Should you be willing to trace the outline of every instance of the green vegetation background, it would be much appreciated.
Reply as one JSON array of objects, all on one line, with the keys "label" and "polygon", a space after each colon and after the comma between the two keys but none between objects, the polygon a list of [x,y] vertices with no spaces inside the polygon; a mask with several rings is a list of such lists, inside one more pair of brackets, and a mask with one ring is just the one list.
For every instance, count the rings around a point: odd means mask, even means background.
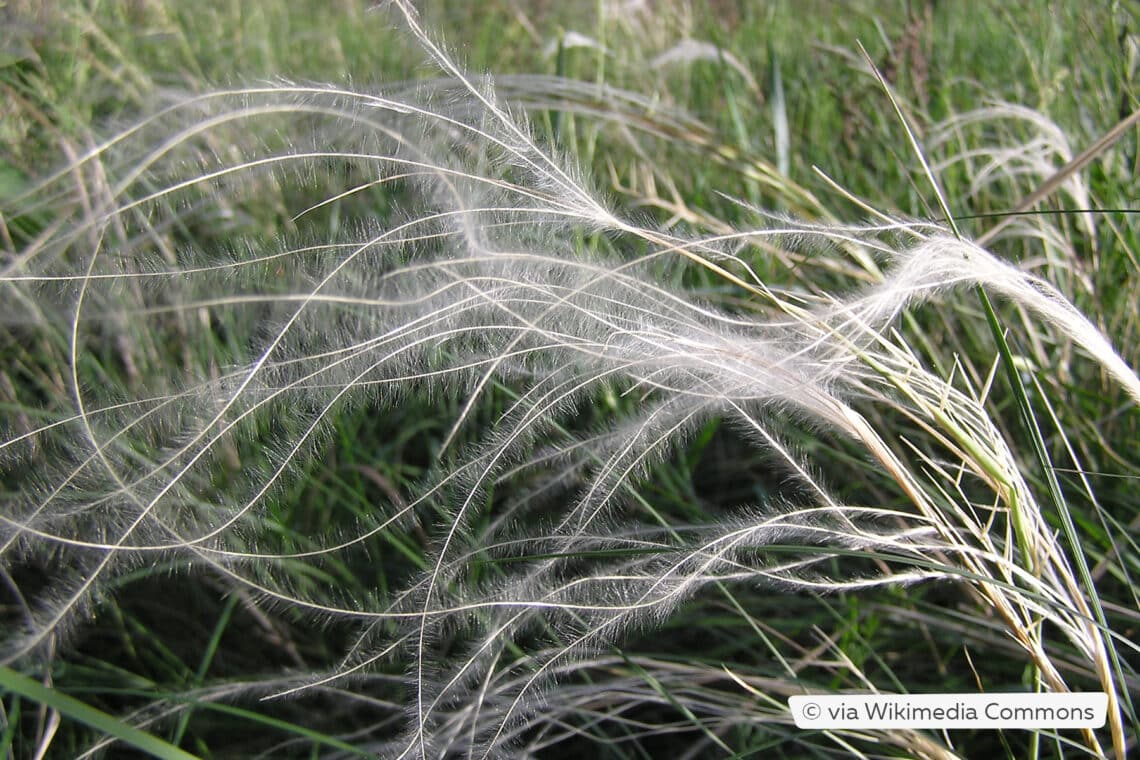
[{"label": "green vegetation background", "polygon": [[[813,166],[880,210],[916,217],[940,218],[888,99],[860,63],[858,40],[896,90],[919,133],[945,118],[1000,100],[1046,112],[1080,150],[1136,108],[1137,22],[1133,3],[955,2],[683,2],[615,3],[502,1],[425,3],[427,23],[473,72],[557,74],[641,92],[689,112],[704,125],[666,135],[639,156],[614,128],[552,109],[532,116],[537,133],[592,170],[602,191],[639,213],[700,228],[750,224],[750,212],[729,197],[778,211],[858,221],[867,214],[832,189]],[[169,93],[260,81],[332,82],[367,89],[435,74],[390,14],[353,0],[276,2],[141,0],[0,1],[0,200],[12,197],[111,130],[146,112]],[[286,669],[329,667],[349,634],[168,565],[140,568],[103,599],[91,620],[47,656],[16,664],[18,670],[107,714],[126,717],[161,697],[178,704],[196,692]],[[1024,688],[1031,679],[996,627],[975,616],[968,597],[952,587],[814,598],[746,590],[690,605],[656,632],[632,638],[613,667],[639,673],[638,657],[730,667],[760,677],[778,670],[775,651],[809,652],[826,630],[856,672],[912,692]],[[281,547],[305,547],[417,481],[431,463],[461,400],[423,398],[382,417],[357,408],[336,422],[333,442],[280,499],[264,528]],[[1136,130],[1086,170],[1097,222],[1090,236],[1080,213],[1054,198],[1039,206],[1073,241],[1079,267],[1051,269],[1049,275],[1104,330],[1132,367],[1140,366],[1136,222]],[[1037,411],[1056,416],[1091,473],[1102,508],[1133,531],[1140,517],[1135,488],[1140,472],[1140,419],[1094,370],[1056,354],[1047,342],[1022,347],[1025,371],[1055,406]],[[354,731],[383,733],[362,704],[239,701],[212,698],[149,730],[195,755],[297,757],[356,751]],[[751,474],[762,460],[713,425],[643,487],[643,498],[661,513],[688,520],[763,496],[768,485]],[[36,699],[9,693],[4,697],[0,755],[28,759],[42,745],[51,757],[72,757],[115,728],[93,729],[66,713],[58,727]],[[350,596],[382,594],[422,560],[417,536],[385,536],[363,553],[293,578]],[[61,388],[41,348],[23,345],[15,330],[0,336],[0,405],[12,420]],[[909,315],[927,343],[917,349],[931,362],[962,356],[985,371],[996,352],[979,314],[964,306],[950,326],[938,315]],[[1034,187],[1014,179],[980,194],[967,193],[970,176],[943,175],[954,210],[968,234],[981,234]],[[1112,540],[1059,460],[1057,474],[1070,489],[1089,564],[1137,569],[1137,546]],[[738,725],[720,738],[738,756],[806,756],[826,751],[793,729]],[[272,236],[326,189],[281,186],[244,211],[240,234]],[[668,750],[652,741],[618,741],[599,726],[548,756],[644,757]],[[1120,636],[1135,641],[1140,630],[1133,576],[1108,573],[1098,586]],[[732,55],[653,68],[652,58],[686,36],[713,43]],[[989,751],[1021,757],[1029,745],[1023,733],[956,736],[973,758]],[[853,499],[879,496],[856,475],[841,444],[832,445],[830,477]],[[8,252],[52,222],[50,209],[38,217],[3,220]],[[785,284],[824,291],[834,284],[770,264],[763,274]],[[995,414],[1013,439],[1022,436],[1013,399],[995,387]],[[558,45],[567,30],[594,37],[608,52]],[[1094,683],[1078,659],[1061,649],[1056,654],[1076,683]],[[195,230],[194,245],[226,245],[226,230]],[[110,348],[105,366],[85,368],[91,381],[123,370]],[[1000,254],[1020,260],[1034,255],[1028,243],[997,244]],[[641,708],[644,721],[681,721],[665,706]],[[199,352],[205,365],[224,347],[193,345],[163,350]],[[1046,741],[1031,748],[1046,758],[1065,754],[1063,741]],[[400,702],[401,692],[368,684],[377,703]],[[681,284],[710,295],[723,286],[697,276]],[[787,149],[778,145],[775,115],[784,113],[790,130]],[[964,131],[962,151],[995,135]],[[1136,689],[1136,655],[1126,652],[1129,691]],[[619,399],[600,399],[597,414],[619,414]],[[837,674],[820,688],[857,687]],[[498,400],[486,403],[479,419],[493,421]],[[673,186],[650,185],[650,176],[670,178]],[[774,709],[756,696],[757,712]]]}]

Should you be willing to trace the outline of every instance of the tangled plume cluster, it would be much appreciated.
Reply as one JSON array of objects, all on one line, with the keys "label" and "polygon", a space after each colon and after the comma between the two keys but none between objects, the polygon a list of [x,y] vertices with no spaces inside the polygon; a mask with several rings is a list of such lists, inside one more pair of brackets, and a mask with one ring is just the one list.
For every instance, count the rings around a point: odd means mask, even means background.
[{"label": "tangled plume cluster", "polygon": [[[0,522],[0,561],[7,572],[40,562],[51,574],[23,591],[23,617],[2,638],[6,662],[29,656],[86,618],[119,576],[170,559],[319,620],[353,621],[356,632],[338,667],[327,673],[291,675],[265,691],[280,695],[360,684],[385,663],[406,663],[407,702],[387,706],[394,727],[374,749],[392,757],[492,756],[543,745],[561,724],[545,690],[580,667],[600,667],[621,635],[658,623],[712,583],[829,592],[942,578],[969,578],[1013,631],[1052,689],[1067,688],[1040,645],[1042,617],[1099,663],[1105,647],[1062,551],[980,400],[922,365],[893,332],[903,309],[976,286],[1017,304],[1079,346],[1140,401],[1140,382],[1093,326],[1050,285],[936,224],[886,218],[861,226],[816,225],[771,217],[765,227],[700,236],[648,225],[607,205],[565,158],[538,146],[522,119],[440,50],[402,1],[408,25],[446,79],[392,96],[286,83],[185,97],[86,152],[24,199],[21,214],[66,200],[75,211],[2,260],[3,319],[10,334],[67,359],[55,368],[71,399],[9,418],[0,450],[7,474],[26,471]],[[422,489],[378,503],[354,534],[325,538],[310,550],[283,552],[258,540],[280,494],[329,439],[328,421],[346,414],[375,415],[427,396],[456,403],[457,415]],[[701,524],[652,523],[636,487],[693,434],[718,418],[766,453],[792,497],[748,505]],[[357,599],[292,587],[274,569],[349,555],[388,531],[422,535],[425,564],[399,588]],[[822,296],[772,287],[749,266],[760,242],[876,261],[884,275],[864,286]],[[896,410],[939,435],[967,478],[995,493],[994,513],[1016,514],[1006,535],[992,532],[993,516],[964,507],[922,461],[910,462],[864,412],[875,407]],[[907,499],[902,506],[843,502],[785,432],[790,425],[848,441]],[[331,184],[324,204],[295,210],[276,240],[250,240],[245,248],[203,252],[193,240],[245,224],[245,199],[292,182]],[[662,272],[708,270],[751,302],[735,311],[663,283]],[[388,205],[372,214],[341,219],[329,209],[364,198]],[[584,425],[589,407],[608,394],[627,412]],[[101,364],[117,365],[126,381],[91,384]],[[473,422],[493,395],[496,418]]]}]

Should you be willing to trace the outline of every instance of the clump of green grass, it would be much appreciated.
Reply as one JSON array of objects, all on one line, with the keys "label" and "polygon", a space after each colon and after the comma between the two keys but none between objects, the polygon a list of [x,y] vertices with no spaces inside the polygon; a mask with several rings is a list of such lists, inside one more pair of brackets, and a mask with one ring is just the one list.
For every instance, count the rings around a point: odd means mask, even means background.
[{"label": "clump of green grass", "polygon": [[[503,77],[504,93],[458,67],[405,2],[395,3],[409,32],[438,70],[437,80],[378,89],[275,83],[184,94],[68,158],[65,167],[4,204],[9,245],[3,264],[12,420],[1,442],[8,499],[0,535],[7,584],[5,662],[45,677],[61,662],[111,669],[76,657],[95,619],[118,616],[123,659],[172,685],[114,674],[120,692],[101,696],[123,722],[208,754],[239,740],[269,754],[318,752],[403,757],[557,755],[585,741],[617,758],[685,744],[692,755],[891,747],[915,756],[941,757],[995,748],[992,736],[948,737],[913,731],[804,734],[791,727],[785,697],[809,690],[1102,689],[1111,695],[1105,734],[1000,736],[1006,751],[1124,753],[1134,711],[1134,528],[1091,484],[1119,437],[1103,447],[1057,403],[1070,381],[1040,372],[1058,354],[1068,372],[1122,392],[1116,426],[1132,424],[1140,382],[1098,326],[1073,305],[1092,276],[1077,250],[1132,246],[1128,225],[1030,215],[975,237],[1024,255],[1018,265],[963,235],[939,191],[992,213],[1055,182],[1070,205],[1095,206],[1095,190],[1073,158],[1065,133],[1037,110],[999,105],[932,124],[857,57],[850,60],[881,105],[875,123],[894,132],[893,170],[913,177],[911,209],[870,196],[860,182],[814,180],[788,157],[763,160],[740,112],[722,130],[605,82],[613,35],[638,33],[649,18],[599,24],[595,47],[558,52],[562,78]],[[203,626],[204,656],[172,650],[165,615],[120,606],[131,585],[171,574],[218,622]],[[736,183],[730,198],[680,190],[649,154],[694,153]],[[688,61],[713,70],[733,111],[760,93],[738,57]],[[213,663],[242,650],[231,625],[273,644],[247,668],[225,662],[229,678],[208,679]],[[617,188],[643,212],[606,197],[584,167],[608,158]],[[601,154],[602,123],[620,128],[622,147]],[[344,722],[306,715],[306,705],[333,706]],[[227,733],[253,724],[281,745]],[[1037,136],[1004,144],[1010,120]],[[764,104],[774,123],[788,117],[786,105]],[[1000,652],[1014,669],[969,654]]]}]

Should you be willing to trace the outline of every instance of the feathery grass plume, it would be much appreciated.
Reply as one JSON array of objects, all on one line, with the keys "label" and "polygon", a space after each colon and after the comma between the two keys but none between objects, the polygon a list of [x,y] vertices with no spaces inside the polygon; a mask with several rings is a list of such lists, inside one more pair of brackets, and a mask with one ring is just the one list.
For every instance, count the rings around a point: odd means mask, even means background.
[{"label": "feathery grass plume", "polygon": [[[5,255],[0,278],[10,339],[38,347],[25,358],[39,384],[0,443],[6,480],[20,484],[2,518],[0,553],[7,576],[41,575],[18,588],[25,605],[2,645],[8,664],[43,651],[90,615],[121,578],[153,562],[170,561],[313,619],[354,624],[337,668],[199,692],[199,699],[319,694],[354,702],[372,681],[403,677],[406,700],[381,704],[366,749],[388,757],[507,756],[523,748],[533,754],[597,721],[638,730],[641,707],[665,702],[685,720],[646,727],[647,734],[700,730],[723,750],[722,727],[757,717],[788,722],[782,703],[759,708],[725,696],[728,689],[796,693],[793,681],[613,655],[615,643],[673,619],[706,593],[747,586],[821,594],[948,579],[961,582],[1039,671],[1044,688],[1066,691],[1071,677],[1049,653],[1062,640],[1113,697],[1127,689],[1109,663],[1115,633],[1095,626],[1071,565],[1006,439],[987,412],[983,392],[925,367],[896,330],[901,312],[970,285],[984,285],[1078,345],[1137,401],[1140,382],[1101,334],[1053,286],[930,223],[822,224],[771,218],[768,226],[700,236],[658,228],[612,209],[567,158],[539,146],[521,117],[437,46],[408,3],[396,2],[412,34],[448,80],[394,96],[288,83],[212,92],[179,100],[89,149],[4,213],[7,220],[59,212]],[[418,492],[374,504],[352,533],[280,539],[283,493],[330,437],[333,419],[397,410],[425,394],[455,405],[455,417]],[[642,494],[660,466],[716,419],[764,453],[781,492],[696,521],[662,516]],[[814,295],[770,287],[741,252],[754,242],[829,255],[855,248],[886,273],[860,288]],[[335,582],[343,559],[408,534],[421,536],[415,569],[404,568],[401,586],[348,595]],[[848,500],[831,485],[815,448],[796,444],[802,430],[856,456],[888,499]],[[220,229],[241,236],[263,195],[282,199],[279,238],[213,250]],[[663,283],[665,273],[710,272],[751,300],[738,310]],[[914,732],[883,732],[883,740],[927,758],[951,754],[940,741]],[[327,200],[293,209],[287,200],[315,182]],[[163,704],[136,716],[139,726],[170,719],[179,709]],[[831,666],[863,688],[886,689],[852,668]],[[1113,741],[1121,751],[1119,705],[1113,699]],[[873,425],[882,413],[900,420],[898,430]],[[600,397],[622,413],[593,415]],[[1103,751],[1090,731],[1082,738],[1090,754]]]},{"label": "feathery grass plume", "polygon": [[[1019,125],[1029,132],[1028,136],[1013,140],[998,136],[989,138],[990,144],[971,149],[952,151],[950,157],[940,162],[935,168],[939,172],[955,164],[967,164],[970,185],[961,192],[967,197],[975,197],[987,185],[998,182],[1012,182],[1020,184],[1026,176],[1033,181],[1029,186],[1034,187],[1047,179],[1061,166],[1073,159],[1074,153],[1063,130],[1045,115],[1033,109],[1009,103],[996,103],[969,112],[955,115],[942,122],[928,140],[928,149],[934,152],[961,138],[962,132],[973,127],[980,127],[1000,133],[1004,127],[1017,133]],[[1088,187],[1082,175],[1073,174],[1060,185],[1076,209],[1092,209]],[[1090,215],[1081,215],[1080,219],[1087,233],[1095,237]],[[966,144],[973,144],[974,140],[960,140]]]}]

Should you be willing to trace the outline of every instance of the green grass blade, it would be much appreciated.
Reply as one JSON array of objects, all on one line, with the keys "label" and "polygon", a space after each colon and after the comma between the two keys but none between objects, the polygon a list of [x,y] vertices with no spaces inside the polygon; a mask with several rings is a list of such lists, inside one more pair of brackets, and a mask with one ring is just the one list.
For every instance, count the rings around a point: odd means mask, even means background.
[{"label": "green grass blade", "polygon": [[42,704],[58,712],[62,715],[84,724],[152,756],[164,760],[197,760],[195,756],[150,734],[135,728],[110,715],[59,691],[45,686],[5,666],[0,666],[0,691],[15,694]]},{"label": "green grass blade", "polygon": [[[1034,456],[1045,478],[1046,488],[1058,516],[1086,597],[1100,630],[1110,630],[1074,524],[1052,464],[1045,441],[1000,321],[984,288],[980,285],[975,288],[982,306],[986,321],[997,347],[1005,375],[1033,450]],[[962,238],[946,197],[905,115],[887,83],[861,44],[860,50],[891,103],[955,236]],[[1019,206],[1031,206],[1057,187],[1063,179],[1084,166],[1094,156],[1117,139],[1140,118],[1140,112],[1135,112],[1116,125],[1112,130],[1074,160]],[[1011,504],[1011,516],[1029,570],[1033,571],[1036,560],[1022,526],[1025,516],[1019,516],[1016,504]],[[1114,747],[1118,757],[1125,757],[1125,744],[1118,712],[1113,716],[1111,708],[1109,717]],[[1117,652],[1111,639],[1097,633],[1114,668],[1114,676],[1124,682]],[[1110,705],[1116,702],[1115,694],[1110,694]],[[992,239],[996,227],[985,239]]]},{"label": "green grass blade", "polygon": [[202,703],[199,708],[242,718],[248,720],[252,724],[259,724],[284,731],[311,740],[314,744],[334,748],[353,756],[368,758],[375,758],[374,754],[349,743],[323,733],[298,724],[264,715],[260,713],[231,705],[219,703]]}]

